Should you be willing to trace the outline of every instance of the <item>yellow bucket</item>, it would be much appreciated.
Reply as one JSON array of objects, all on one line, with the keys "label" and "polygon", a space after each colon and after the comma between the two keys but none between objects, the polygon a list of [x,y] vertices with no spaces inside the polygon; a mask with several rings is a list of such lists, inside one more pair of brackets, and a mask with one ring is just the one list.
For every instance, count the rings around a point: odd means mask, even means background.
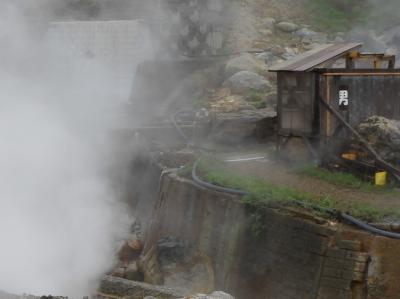
[{"label": "yellow bucket", "polygon": [[386,186],[387,184],[387,179],[388,173],[385,171],[381,171],[383,172],[379,172],[375,173],[375,185],[378,186]]}]

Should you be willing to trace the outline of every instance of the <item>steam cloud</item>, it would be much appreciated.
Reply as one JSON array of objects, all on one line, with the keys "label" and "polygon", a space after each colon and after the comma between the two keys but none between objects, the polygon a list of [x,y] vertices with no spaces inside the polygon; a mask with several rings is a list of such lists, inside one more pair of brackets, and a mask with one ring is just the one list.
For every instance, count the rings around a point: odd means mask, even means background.
[{"label": "steam cloud", "polygon": [[43,6],[35,6],[32,1],[27,14],[27,6],[22,6],[20,1],[1,1],[0,8],[0,239],[0,289],[15,293],[67,295],[76,298],[89,294],[96,286],[96,281],[112,264],[118,241],[123,238],[131,221],[124,206],[118,199],[120,195],[114,186],[113,178],[122,176],[129,154],[122,154],[115,143],[111,143],[111,132],[122,124],[114,122],[120,114],[120,107],[110,95],[111,85],[107,67],[82,59],[78,68],[71,65],[70,61],[63,59],[62,50],[65,45],[50,48],[45,42],[43,36],[37,33],[44,24],[38,23],[38,16],[44,16]]}]

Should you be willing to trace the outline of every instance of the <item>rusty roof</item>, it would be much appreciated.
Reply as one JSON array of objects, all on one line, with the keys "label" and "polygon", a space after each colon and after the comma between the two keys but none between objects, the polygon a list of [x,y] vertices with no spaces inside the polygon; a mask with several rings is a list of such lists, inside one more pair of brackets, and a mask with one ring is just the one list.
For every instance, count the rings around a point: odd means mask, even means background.
[{"label": "rusty roof", "polygon": [[282,63],[273,66],[268,70],[276,72],[283,71],[299,72],[310,71],[324,63],[330,60],[337,59],[347,52],[353,50],[362,46],[362,43],[343,43],[339,44],[326,44],[304,53],[292,59]]}]

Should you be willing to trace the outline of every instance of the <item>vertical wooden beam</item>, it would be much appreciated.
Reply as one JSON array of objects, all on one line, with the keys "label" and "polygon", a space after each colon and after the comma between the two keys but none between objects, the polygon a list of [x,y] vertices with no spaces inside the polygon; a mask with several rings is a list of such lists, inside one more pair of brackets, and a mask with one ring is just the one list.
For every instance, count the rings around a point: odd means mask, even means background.
[{"label": "vertical wooden beam", "polygon": [[[325,133],[326,137],[330,137],[331,133],[331,113],[328,109],[326,110],[326,114]],[[330,76],[326,76],[326,103],[330,104],[331,99],[330,94]]]}]

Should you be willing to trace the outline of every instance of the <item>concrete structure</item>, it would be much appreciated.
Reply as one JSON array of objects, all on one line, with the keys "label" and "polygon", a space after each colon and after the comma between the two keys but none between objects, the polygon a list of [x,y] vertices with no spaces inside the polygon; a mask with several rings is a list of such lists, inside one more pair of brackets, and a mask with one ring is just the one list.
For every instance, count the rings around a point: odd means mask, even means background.
[{"label": "concrete structure", "polygon": [[158,240],[167,236],[173,236],[182,240],[189,246],[193,246],[212,261],[215,288],[230,293],[239,299],[255,298],[276,299],[397,299],[400,291],[400,286],[397,281],[400,276],[400,267],[397,257],[400,245],[398,240],[373,235],[367,232],[358,230],[346,224],[326,220],[293,210],[273,208],[261,212],[245,206],[238,197],[233,196],[200,188],[190,181],[171,174],[162,175],[158,196],[156,182],[150,187],[152,197],[138,197],[133,201],[137,215],[144,217],[145,241],[144,255],[155,246]]}]

